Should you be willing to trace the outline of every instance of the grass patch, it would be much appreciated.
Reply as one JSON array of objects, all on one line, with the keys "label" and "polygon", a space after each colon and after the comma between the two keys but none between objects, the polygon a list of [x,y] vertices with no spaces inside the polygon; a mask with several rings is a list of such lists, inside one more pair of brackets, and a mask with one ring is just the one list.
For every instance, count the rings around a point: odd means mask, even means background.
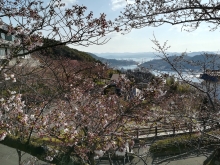
[{"label": "grass patch", "polygon": [[159,140],[154,143],[150,146],[150,152],[155,156],[170,155],[174,155],[182,153],[188,150],[196,149],[196,148],[198,145],[199,138],[200,136],[196,134],[188,134],[184,135],[180,135],[173,137],[166,138],[162,140]]}]

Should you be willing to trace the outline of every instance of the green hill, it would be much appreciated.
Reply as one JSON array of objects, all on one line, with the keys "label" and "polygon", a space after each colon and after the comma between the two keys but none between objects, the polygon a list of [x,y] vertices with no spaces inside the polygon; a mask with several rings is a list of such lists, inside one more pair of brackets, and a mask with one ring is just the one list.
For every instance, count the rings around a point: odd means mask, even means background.
[{"label": "green hill", "polygon": [[76,49],[71,48],[65,45],[52,46],[52,45],[61,43],[58,41],[46,39],[44,39],[44,43],[43,47],[48,47],[40,51],[42,55],[50,57],[53,59],[60,59],[61,57],[68,58],[74,60],[82,61],[93,62],[100,62],[87,53],[85,52],[80,51]]}]

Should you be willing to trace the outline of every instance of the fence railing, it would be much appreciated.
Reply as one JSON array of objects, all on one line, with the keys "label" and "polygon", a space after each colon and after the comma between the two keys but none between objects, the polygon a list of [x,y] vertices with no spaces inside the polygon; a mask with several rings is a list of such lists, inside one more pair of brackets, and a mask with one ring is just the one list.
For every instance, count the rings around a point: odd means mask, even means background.
[{"label": "fence railing", "polygon": [[154,137],[166,135],[173,135],[187,133],[191,133],[199,131],[198,127],[201,129],[199,130],[204,130],[218,127],[219,128],[220,126],[218,122],[211,123],[206,121],[199,121],[198,120],[197,125],[189,123],[185,124],[179,124],[178,126],[172,125],[167,125],[157,126],[147,127],[135,128],[128,131],[126,132],[131,136],[133,136],[137,139],[147,137]]}]

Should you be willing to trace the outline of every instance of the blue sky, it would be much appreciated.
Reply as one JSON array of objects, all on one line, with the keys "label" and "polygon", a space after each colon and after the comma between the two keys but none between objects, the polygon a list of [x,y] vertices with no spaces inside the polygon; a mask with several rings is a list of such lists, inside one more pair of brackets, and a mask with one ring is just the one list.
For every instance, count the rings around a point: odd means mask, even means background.
[{"label": "blue sky", "polygon": [[[168,51],[177,52],[182,52],[186,51],[190,52],[197,51],[219,51],[220,49],[219,45],[220,41],[220,33],[218,28],[215,32],[210,32],[207,24],[202,24],[197,30],[193,32],[189,32],[181,31],[181,25],[172,26],[170,25],[165,25],[156,28],[152,27],[146,27],[142,29],[136,29],[132,30],[129,34],[123,35],[118,33],[110,35],[111,40],[107,43],[105,45],[84,47],[80,46],[74,47],[80,50],[85,51],[96,53],[113,52],[148,52],[155,51],[151,48],[155,45],[149,40],[153,38],[153,33],[161,43],[168,40],[168,44],[172,47]],[[88,9],[94,11],[94,14],[106,13],[109,19],[115,19],[126,4],[125,0],[74,0],[76,1],[70,0],[64,0],[68,3],[74,3],[86,5]],[[133,2],[133,0],[128,0],[129,4]]]},{"label": "blue sky", "polygon": [[[203,51],[219,51],[220,49],[219,45],[220,41],[220,33],[218,28],[214,33],[209,31],[208,25],[202,24],[197,30],[193,32],[189,32],[181,31],[181,25],[172,26],[167,24],[156,28],[154,27],[146,27],[142,29],[134,29],[129,33],[125,35],[118,33],[112,33],[106,37],[111,38],[109,42],[104,45],[92,45],[88,47],[68,45],[79,50],[84,51],[95,53],[102,53],[109,52],[107,53],[138,52],[152,52],[154,45],[150,39],[153,39],[153,33],[161,44],[168,40],[168,44],[172,47],[168,50],[171,52],[181,52],[188,51],[186,52]],[[67,7],[69,7],[73,4],[86,5],[89,11],[94,11],[94,17],[100,15],[100,13],[104,13],[107,15],[107,19],[113,20],[118,17],[120,13],[126,5],[126,0],[61,0],[65,2]],[[132,3],[136,0],[127,0],[128,3]],[[50,0],[44,2],[46,3]]]}]

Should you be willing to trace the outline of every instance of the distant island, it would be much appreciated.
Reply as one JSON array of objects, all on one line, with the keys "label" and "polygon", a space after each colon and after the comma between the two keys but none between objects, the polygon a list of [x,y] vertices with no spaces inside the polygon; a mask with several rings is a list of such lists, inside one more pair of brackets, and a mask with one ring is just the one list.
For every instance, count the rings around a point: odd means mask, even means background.
[{"label": "distant island", "polygon": [[139,65],[139,67],[143,67],[155,70],[168,71],[172,70],[172,66],[165,60],[169,60],[172,64],[174,64],[176,68],[183,70],[181,71],[188,70],[195,70],[200,71],[203,69],[220,69],[220,55],[216,54],[199,54],[201,55],[190,56],[186,55],[182,56],[174,55],[176,56],[170,56],[166,59],[156,59],[149,61],[143,63]]},{"label": "distant island", "polygon": [[133,60],[123,60],[109,59],[101,57],[98,56],[92,53],[87,52],[87,54],[89,54],[91,56],[95,59],[100,61],[105,64],[107,64],[111,67],[118,67],[123,66],[136,65],[139,63]]},{"label": "distant island", "polygon": [[[143,67],[154,70],[169,71],[173,70],[172,69],[171,65],[164,59],[162,54],[153,52],[130,53],[97,53],[97,55],[93,53],[90,53],[86,52],[95,59],[107,64],[111,67],[116,67],[120,68],[123,66],[129,66],[136,65],[140,67]],[[168,58],[169,61],[174,64],[175,63],[177,67],[181,67],[182,70],[196,70],[201,71],[201,65],[205,64],[205,68],[208,69],[220,69],[220,55],[219,55],[214,52],[203,51],[197,52],[190,52],[185,55],[182,54],[184,53],[174,52],[168,52],[169,55]]]},{"label": "distant island", "polygon": [[[162,54],[157,52],[134,52],[136,53],[130,52],[126,52],[120,53],[121,52],[117,53],[92,53],[99,57],[105,58],[108,59],[117,59],[121,58],[124,59],[129,59],[133,58],[132,59],[136,58],[143,59],[148,59],[148,58],[152,59],[156,59],[161,58],[158,56],[162,56]],[[217,52],[205,51],[198,51],[196,52],[187,52],[187,56],[193,57],[194,56],[206,53],[208,54],[212,54]],[[168,56],[173,56],[177,55],[178,56],[184,53],[182,52],[166,52],[170,55]]]}]

